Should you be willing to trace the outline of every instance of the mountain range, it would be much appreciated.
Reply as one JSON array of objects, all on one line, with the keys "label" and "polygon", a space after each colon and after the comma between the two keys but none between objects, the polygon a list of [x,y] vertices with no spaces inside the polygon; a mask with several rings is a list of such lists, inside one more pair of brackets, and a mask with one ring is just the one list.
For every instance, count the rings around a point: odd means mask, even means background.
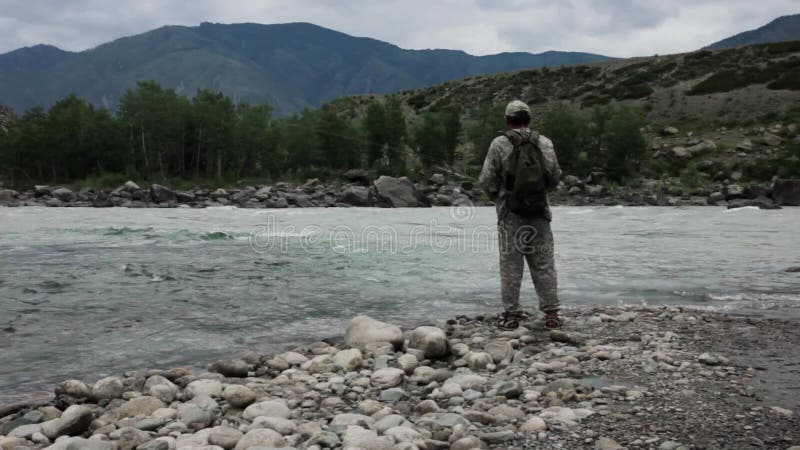
[{"label": "mountain range", "polygon": [[[238,101],[271,104],[278,115],[286,115],[342,97],[363,93],[380,94],[419,88],[459,78],[547,66],[571,65],[609,60],[607,56],[585,53],[552,51],[538,54],[524,53],[506,53],[484,56],[474,56],[458,50],[408,50],[375,39],[353,36],[307,23],[273,24],[220,24],[204,23],[197,27],[168,26],[134,36],[122,38],[82,52],[68,52],[49,45],[26,47],[0,55],[0,103],[20,112],[35,106],[49,106],[69,93],[74,93],[98,106],[114,109],[126,91],[136,86],[136,81],[153,80],[182,94],[192,95],[200,88],[218,90]],[[734,36],[709,46],[714,49],[786,40],[800,39],[800,15],[780,17],[761,28]]]},{"label": "mountain range", "polygon": [[366,93],[386,93],[421,87],[468,76],[517,70],[524,68],[582,63],[606,60],[605,56],[573,52],[507,53],[485,56],[473,56],[457,50],[407,50],[375,39],[356,37],[307,23],[265,25],[255,24],[218,24],[204,23],[197,27],[169,26],[138,35],[120,39],[83,52],[73,53],[44,45],[19,49],[0,56],[0,104],[7,104],[19,112],[33,106],[48,106],[72,91],[97,105],[113,108],[128,88],[135,87],[136,81],[152,79],[183,94],[192,95],[199,88],[216,89],[237,100],[255,103],[269,102],[279,114],[291,113],[344,96]]},{"label": "mountain range", "polygon": [[738,47],[756,44],[800,40],[800,14],[794,14],[780,17],[765,25],[759,28],[741,33],[707,46],[706,49],[718,49]]}]

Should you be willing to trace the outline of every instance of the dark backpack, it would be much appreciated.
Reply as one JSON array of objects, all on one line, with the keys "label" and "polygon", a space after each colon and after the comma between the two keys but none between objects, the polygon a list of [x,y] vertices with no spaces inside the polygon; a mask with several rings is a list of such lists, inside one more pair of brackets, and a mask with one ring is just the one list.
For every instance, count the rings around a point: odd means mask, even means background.
[{"label": "dark backpack", "polygon": [[536,131],[532,131],[529,137],[521,136],[517,133],[508,132],[504,134],[513,144],[513,151],[509,156],[505,174],[505,188],[508,193],[509,208],[511,212],[523,217],[546,217],[548,209],[547,193],[548,183],[544,159],[539,144],[539,135]]}]

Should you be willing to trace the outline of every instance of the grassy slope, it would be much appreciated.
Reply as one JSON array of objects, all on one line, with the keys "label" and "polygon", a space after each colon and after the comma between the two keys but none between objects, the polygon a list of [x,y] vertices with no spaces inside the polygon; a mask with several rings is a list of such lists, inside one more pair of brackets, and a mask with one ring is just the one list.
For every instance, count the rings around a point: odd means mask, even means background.
[{"label": "grassy slope", "polygon": [[[612,103],[625,103],[634,105],[644,111],[651,131],[650,136],[653,146],[684,146],[694,139],[711,139],[717,144],[718,151],[697,156],[696,160],[705,159],[714,161],[716,170],[754,172],[744,167],[763,158],[778,158],[778,151],[761,145],[761,138],[757,130],[763,126],[768,128],[776,123],[800,123],[800,41],[724,50],[630,59],[555,68],[545,68],[455,80],[426,88],[392,94],[403,102],[410,121],[414,122],[421,113],[431,110],[457,109],[468,122],[481,107],[488,104],[498,106],[516,98],[525,100],[532,106],[534,121],[546,110],[561,101],[580,109]],[[337,100],[331,103],[338,111],[353,117],[362,116],[374,96],[357,96]],[[754,142],[754,151],[745,157],[733,149],[746,137]],[[666,126],[677,126],[682,134],[669,138],[659,137],[656,132]],[[683,168],[675,166],[673,174]]]},{"label": "grassy slope", "polygon": [[[756,121],[768,114],[783,114],[795,107],[800,99],[800,82],[796,79],[800,71],[800,41],[717,51],[705,51],[683,54],[630,59],[588,64],[534,69],[454,80],[430,87],[393,94],[406,104],[411,115],[426,111],[458,108],[469,118],[471,112],[487,104],[502,104],[517,97],[531,104],[535,116],[556,102],[565,102],[581,108],[623,101],[641,107],[651,122],[678,123],[689,121],[723,124]],[[360,115],[374,96],[354,96],[333,101],[332,105],[341,111]],[[725,83],[719,83],[723,92],[713,92],[717,86],[701,83],[721,70],[745,75],[730,90]],[[793,89],[768,89],[769,84],[784,77],[793,78]],[[702,96],[691,90],[698,86]],[[758,77],[748,78],[758,70]]]}]

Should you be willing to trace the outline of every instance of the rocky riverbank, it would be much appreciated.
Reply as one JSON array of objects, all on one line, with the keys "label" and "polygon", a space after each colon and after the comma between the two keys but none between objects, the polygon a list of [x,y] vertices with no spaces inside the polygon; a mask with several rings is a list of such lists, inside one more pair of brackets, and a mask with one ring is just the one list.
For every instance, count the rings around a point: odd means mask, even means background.
[{"label": "rocky riverbank", "polygon": [[[344,175],[345,185],[326,184],[315,178],[300,185],[283,183],[267,186],[243,186],[213,189],[201,187],[183,191],[175,191],[165,186],[154,184],[144,189],[131,180],[114,189],[83,188],[77,191],[61,186],[38,186],[22,192],[0,188],[0,206],[91,207],[123,207],[136,208],[159,207],[189,207],[200,208],[230,205],[245,208],[370,207],[486,206],[491,204],[474,182],[466,180],[450,182],[444,174],[434,174],[426,184],[414,183],[410,179],[383,176],[371,181],[366,171],[352,170]],[[764,209],[779,209],[783,206],[800,206],[800,180],[775,180],[771,186],[755,185],[719,184],[713,191],[705,188],[691,189],[657,180],[644,180],[635,187],[611,185],[603,173],[595,172],[583,179],[573,176],[565,176],[557,191],[551,194],[551,203],[555,205],[580,206],[590,205],[607,206],[699,206],[706,205],[735,207],[754,206]]]},{"label": "rocky riverbank", "polygon": [[564,331],[545,332],[540,319],[530,318],[519,331],[502,332],[494,326],[494,317],[460,317],[441,324],[406,330],[362,316],[352,319],[343,340],[321,341],[293,348],[280,355],[251,354],[210,365],[207,373],[180,368],[137,371],[87,384],[73,379],[57,385],[55,399],[37,405],[0,407],[0,449],[257,449],[456,449],[676,449],[800,449],[800,421],[795,411],[800,406],[798,373],[800,333],[795,322],[667,308],[605,308],[569,311]]}]

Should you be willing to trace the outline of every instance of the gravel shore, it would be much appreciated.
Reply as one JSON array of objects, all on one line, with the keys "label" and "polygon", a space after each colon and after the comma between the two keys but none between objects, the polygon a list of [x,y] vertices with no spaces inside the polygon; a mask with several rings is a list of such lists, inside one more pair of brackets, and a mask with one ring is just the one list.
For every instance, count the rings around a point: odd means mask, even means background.
[{"label": "gravel shore", "polygon": [[596,308],[566,311],[566,328],[552,333],[544,330],[540,319],[533,315],[519,330],[502,332],[495,325],[495,317],[464,317],[407,330],[363,316],[352,319],[343,339],[316,342],[276,355],[249,354],[210,365],[208,372],[197,373],[181,368],[143,370],[86,384],[73,379],[57,385],[54,399],[34,405],[9,405],[0,408],[0,449],[196,449],[340,449],[399,450],[499,448],[506,449],[800,449],[800,329],[797,322],[672,308]]}]

